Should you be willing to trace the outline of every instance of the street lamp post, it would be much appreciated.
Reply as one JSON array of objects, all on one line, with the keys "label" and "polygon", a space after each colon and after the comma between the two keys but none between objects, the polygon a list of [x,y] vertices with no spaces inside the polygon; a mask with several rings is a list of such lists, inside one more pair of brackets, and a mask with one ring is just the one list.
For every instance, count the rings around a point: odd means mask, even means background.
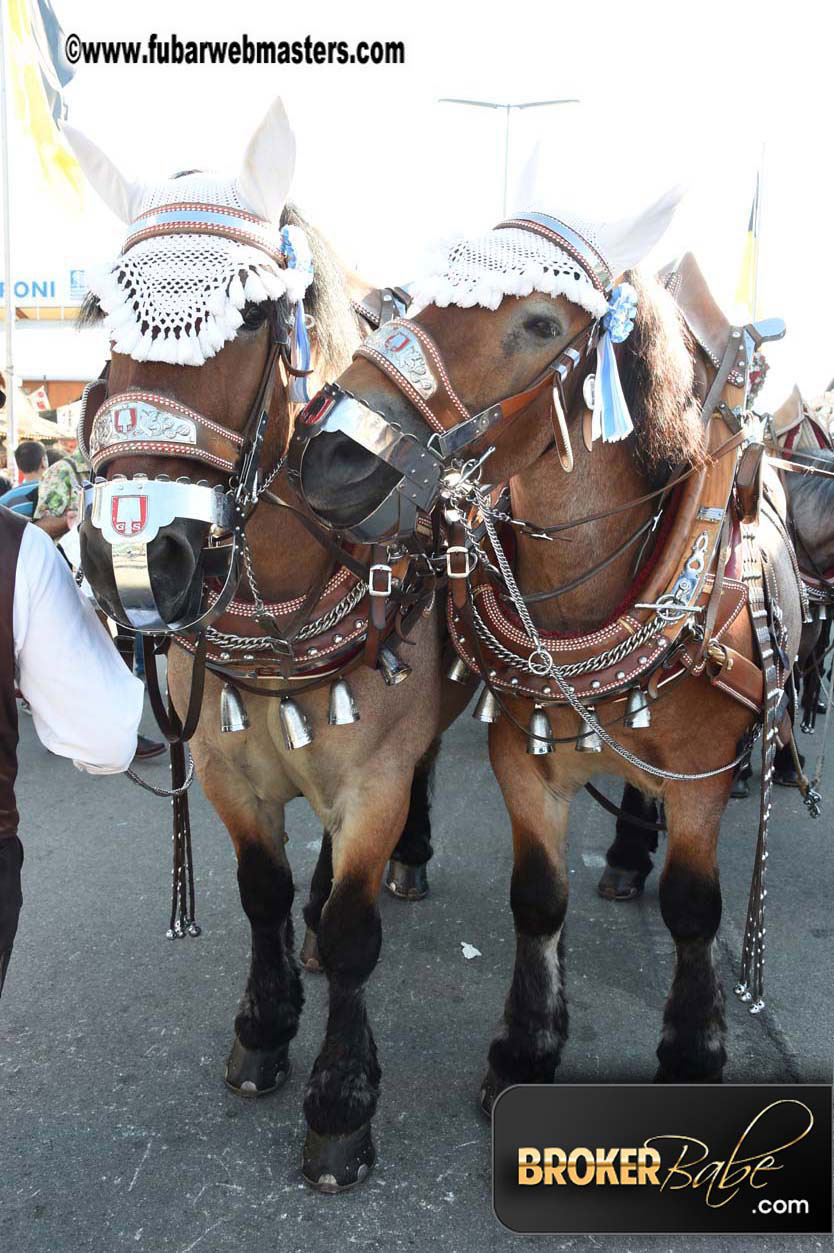
[{"label": "street lamp post", "polygon": [[563,104],[580,103],[579,99],[569,98],[522,102],[489,102],[459,98],[441,98],[438,103],[451,103],[473,107],[478,107],[504,111],[505,115],[503,190],[503,214],[507,213],[509,155],[510,147],[510,113],[512,109],[525,110],[525,109],[554,106]]}]

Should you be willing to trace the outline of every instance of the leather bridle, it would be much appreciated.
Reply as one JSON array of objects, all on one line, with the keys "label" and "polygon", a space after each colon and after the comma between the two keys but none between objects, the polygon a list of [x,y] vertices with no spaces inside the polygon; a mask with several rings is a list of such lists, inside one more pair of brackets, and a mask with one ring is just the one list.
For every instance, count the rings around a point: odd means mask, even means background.
[{"label": "leather bridle", "polygon": [[[135,390],[108,395],[109,367],[83,393],[78,435],[79,445],[97,478],[85,491],[85,516],[110,546],[115,580],[124,616],[116,621],[143,634],[199,632],[225,612],[241,580],[244,528],[258,502],[261,486],[272,476],[261,474],[261,460],[279,360],[290,373],[297,374],[290,361],[287,301],[283,298],[270,306],[268,354],[255,398],[242,431],[232,429],[156,392]],[[168,620],[158,608],[151,582],[147,550],[161,529],[179,518],[203,523],[207,529],[199,579],[195,577],[192,597],[176,621]],[[229,476],[227,486],[210,487],[206,482],[143,475],[102,477],[112,460],[130,455],[164,458],[180,457]],[[203,579],[221,579],[221,590],[208,608],[203,608]]]}]

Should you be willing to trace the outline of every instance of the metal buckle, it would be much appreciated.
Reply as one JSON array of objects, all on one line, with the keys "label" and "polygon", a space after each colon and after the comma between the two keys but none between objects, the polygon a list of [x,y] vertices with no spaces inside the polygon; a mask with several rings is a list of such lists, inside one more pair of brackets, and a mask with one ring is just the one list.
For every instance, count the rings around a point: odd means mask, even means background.
[{"label": "metal buckle", "polygon": [[[369,595],[373,597],[386,597],[390,595],[392,590],[392,570],[390,565],[381,563],[371,565],[369,572],[369,578],[368,587]],[[375,586],[375,574],[382,573],[386,579],[386,583],[385,587],[381,589]]]},{"label": "metal buckle", "polygon": [[[464,579],[468,578],[475,566],[476,562],[474,559],[470,565],[470,559],[473,555],[467,547],[462,545],[454,545],[448,547],[445,554],[446,560],[446,571],[448,579]],[[452,569],[452,563],[450,559],[454,555],[463,554],[465,561],[465,569],[462,571],[456,571]]]}]

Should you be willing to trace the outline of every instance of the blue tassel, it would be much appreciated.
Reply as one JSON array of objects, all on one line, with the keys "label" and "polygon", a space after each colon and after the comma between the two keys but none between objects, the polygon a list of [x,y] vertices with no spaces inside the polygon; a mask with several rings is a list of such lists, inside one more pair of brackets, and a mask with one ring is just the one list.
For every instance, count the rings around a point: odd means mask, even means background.
[{"label": "blue tassel", "polygon": [[[295,307],[295,315],[293,339],[291,350],[291,363],[294,368],[300,370],[308,370],[310,366],[310,344],[304,315],[303,302],[298,300]],[[308,393],[306,377],[291,377],[289,392],[290,403],[307,404],[310,398]]]},{"label": "blue tassel", "polygon": [[597,364],[594,388],[594,404],[592,426],[592,440],[601,436],[603,442],[615,442],[628,436],[634,428],[622,388],[610,333],[606,328],[599,338],[597,349]]}]

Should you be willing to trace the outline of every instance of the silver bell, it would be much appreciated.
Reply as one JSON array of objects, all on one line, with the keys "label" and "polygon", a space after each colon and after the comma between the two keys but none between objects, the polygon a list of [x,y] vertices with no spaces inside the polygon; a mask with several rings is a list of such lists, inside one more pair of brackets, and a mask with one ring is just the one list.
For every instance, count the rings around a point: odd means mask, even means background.
[{"label": "silver bell", "polygon": [[226,682],[222,688],[220,700],[220,724],[222,733],[232,733],[246,730],[250,724],[244,703],[241,694],[230,682]]},{"label": "silver bell", "polygon": [[598,734],[591,726],[587,719],[583,718],[579,735],[576,745],[576,751],[586,753],[597,753],[602,751],[602,742]]},{"label": "silver bell", "polygon": [[459,684],[464,684],[468,681],[469,675],[469,668],[460,656],[455,656],[447,672],[447,678],[452,681]]},{"label": "silver bell", "polygon": [[651,726],[651,710],[645,692],[639,688],[633,688],[629,693],[627,700],[624,724],[627,728],[638,729],[644,729]]},{"label": "silver bell", "polygon": [[313,735],[308,720],[295,701],[288,697],[282,697],[279,704],[279,718],[287,750],[293,750],[305,747],[313,741]]},{"label": "silver bell", "polygon": [[492,690],[488,687],[484,686],[477,702],[472,717],[480,722],[489,724],[497,722],[500,716],[500,707]]},{"label": "silver bell", "polygon": [[328,724],[332,726],[348,725],[359,721],[360,717],[351,688],[346,679],[340,678],[331,683],[329,698]]},{"label": "silver bell", "polygon": [[412,672],[412,668],[398,657],[390,648],[384,646],[379,649],[378,662],[378,667],[382,673],[386,685],[395,686],[407,679]]},{"label": "silver bell", "polygon": [[531,755],[545,755],[554,752],[554,746],[551,741],[552,731],[549,719],[544,709],[539,705],[535,705],[528,725],[528,732],[527,753]]}]

